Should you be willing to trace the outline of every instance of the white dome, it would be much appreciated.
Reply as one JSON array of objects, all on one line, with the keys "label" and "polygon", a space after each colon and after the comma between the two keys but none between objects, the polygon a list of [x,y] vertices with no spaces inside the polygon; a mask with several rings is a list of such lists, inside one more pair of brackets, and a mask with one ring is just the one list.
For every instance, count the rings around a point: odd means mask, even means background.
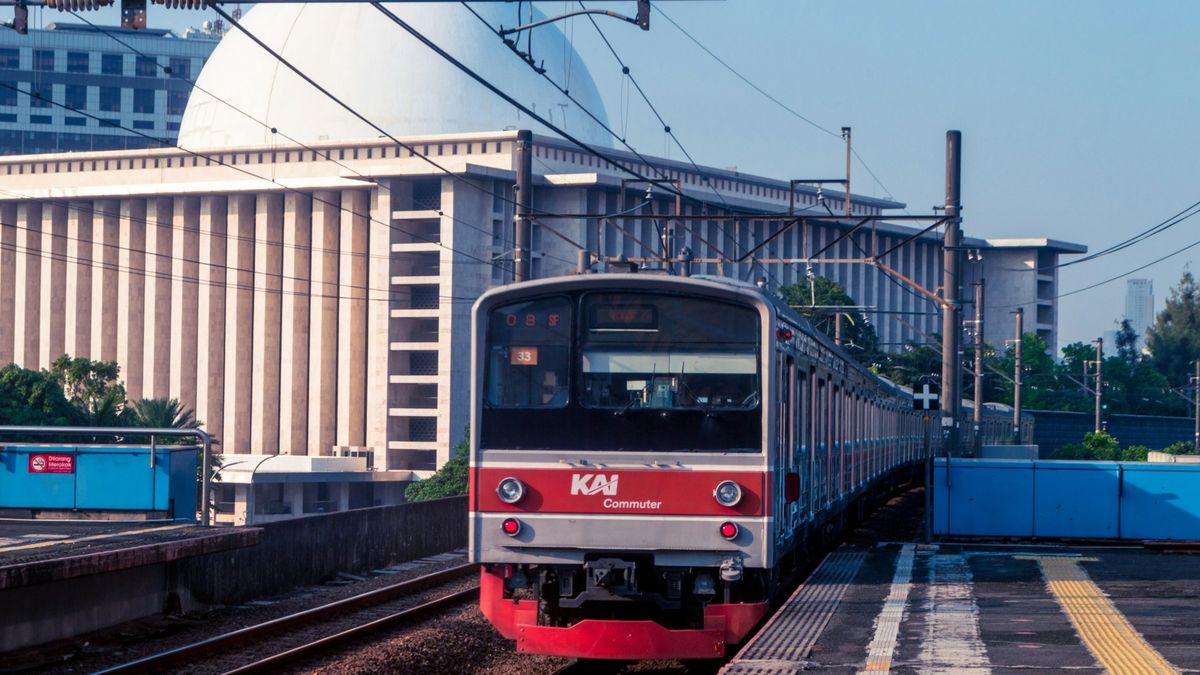
[{"label": "white dome", "polygon": [[[368,4],[264,4],[254,6],[241,21],[247,29],[340,99],[395,137],[526,129],[545,134],[552,133],[451,65]],[[285,143],[284,134],[301,142],[377,138],[381,134],[324,96],[236,29],[229,30],[200,73],[181,122],[179,145],[189,148]],[[487,27],[461,5],[392,3],[388,8],[450,54],[532,110],[586,143],[610,148],[611,136],[515,55]],[[533,57],[547,69],[547,74],[607,124],[607,117],[596,86],[582,61],[557,27],[550,25],[533,30]],[[516,6],[481,3],[474,8],[493,26],[516,25]],[[277,128],[281,136],[274,138],[269,127]]]}]

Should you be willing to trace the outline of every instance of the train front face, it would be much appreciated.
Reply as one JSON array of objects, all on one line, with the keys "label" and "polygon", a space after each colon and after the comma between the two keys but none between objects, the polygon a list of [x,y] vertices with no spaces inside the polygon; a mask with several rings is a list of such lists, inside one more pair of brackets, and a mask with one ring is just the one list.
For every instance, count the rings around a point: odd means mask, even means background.
[{"label": "train front face", "polygon": [[471,555],[482,564],[481,608],[492,623],[522,651],[586,658],[709,658],[723,655],[726,645],[738,642],[765,613],[773,562],[766,429],[773,402],[763,394],[773,336],[771,308],[756,291],[719,283],[640,275],[590,275],[527,283],[488,293],[476,304],[474,324],[471,495]]}]

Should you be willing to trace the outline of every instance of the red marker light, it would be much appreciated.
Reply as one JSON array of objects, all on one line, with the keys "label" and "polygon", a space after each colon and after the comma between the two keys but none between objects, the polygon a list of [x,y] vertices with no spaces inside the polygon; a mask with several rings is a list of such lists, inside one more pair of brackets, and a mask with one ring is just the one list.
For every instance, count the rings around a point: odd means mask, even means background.
[{"label": "red marker light", "polygon": [[515,536],[521,531],[521,524],[516,518],[507,518],[502,523],[502,531],[509,536]]},{"label": "red marker light", "polygon": [[739,530],[738,526],[731,522],[726,522],[721,524],[719,529],[721,536],[728,540],[731,540],[737,537]]},{"label": "red marker light", "polygon": [[777,338],[782,341],[790,340],[793,336],[793,332],[789,329],[781,328],[777,330]]}]

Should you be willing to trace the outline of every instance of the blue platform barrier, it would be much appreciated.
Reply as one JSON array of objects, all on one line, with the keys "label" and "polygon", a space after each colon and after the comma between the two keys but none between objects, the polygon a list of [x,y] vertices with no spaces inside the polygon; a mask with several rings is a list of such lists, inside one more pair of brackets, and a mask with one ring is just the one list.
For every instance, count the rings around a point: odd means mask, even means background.
[{"label": "blue platform barrier", "polygon": [[114,446],[9,445],[0,447],[0,508],[47,510],[129,511],[167,513],[173,519],[191,520],[195,517],[197,502],[197,472],[199,448],[195,446],[156,446],[152,452],[150,446]]},{"label": "blue platform barrier", "polygon": [[1118,539],[1200,540],[1200,465],[1081,461],[934,459],[932,493],[934,534],[941,536],[975,536]]}]

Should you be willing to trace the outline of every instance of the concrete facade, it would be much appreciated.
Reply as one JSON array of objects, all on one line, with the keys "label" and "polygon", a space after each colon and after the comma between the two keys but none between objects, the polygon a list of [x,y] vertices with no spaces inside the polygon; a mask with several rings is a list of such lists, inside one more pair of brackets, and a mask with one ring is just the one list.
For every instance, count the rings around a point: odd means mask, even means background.
[{"label": "concrete facade", "polygon": [[[0,158],[0,282],[0,328],[0,362],[42,369],[61,353],[119,361],[130,397],[173,396],[194,409],[226,454],[295,455],[371,454],[374,469],[428,472],[445,462],[468,420],[469,364],[457,355],[468,354],[470,305],[486,288],[511,281],[515,131],[411,138],[407,142],[450,172],[449,176],[406,148],[384,140],[192,151],[170,149]],[[602,256],[657,257],[658,227],[675,203],[665,191],[646,196],[645,184],[623,187],[621,170],[558,140],[535,136],[533,203],[538,214],[591,214],[583,218],[536,217],[532,228],[534,277],[572,273],[580,245]],[[698,219],[674,227],[676,251],[688,246],[698,260],[691,272],[766,279],[772,287],[804,279],[806,266],[783,260],[806,258],[835,241],[857,218],[904,206],[890,201],[855,196],[852,217],[838,223],[809,221],[775,236],[779,221]],[[987,339],[1003,344],[1009,298],[1031,302],[1029,329],[1055,336],[1054,278],[1043,263],[1081,247],[1042,240],[966,240],[986,251],[981,269],[965,273],[988,275]],[[780,214],[789,208],[788,182],[654,158],[648,166],[629,153],[611,152],[639,172],[680,181],[687,215],[718,215],[733,210]],[[932,302],[867,264],[815,262],[812,272],[838,280],[866,311],[886,347],[929,340],[941,324]],[[941,239],[928,233],[886,257],[888,265],[930,289],[941,286]],[[884,251],[917,233],[912,227],[881,222],[835,244],[819,257],[853,258]],[[795,190],[796,213],[828,214],[815,189]],[[601,216],[636,207],[643,218],[621,220]],[[766,241],[750,262],[716,262],[741,257]],[[832,209],[840,212],[842,195],[826,191]]]}]

